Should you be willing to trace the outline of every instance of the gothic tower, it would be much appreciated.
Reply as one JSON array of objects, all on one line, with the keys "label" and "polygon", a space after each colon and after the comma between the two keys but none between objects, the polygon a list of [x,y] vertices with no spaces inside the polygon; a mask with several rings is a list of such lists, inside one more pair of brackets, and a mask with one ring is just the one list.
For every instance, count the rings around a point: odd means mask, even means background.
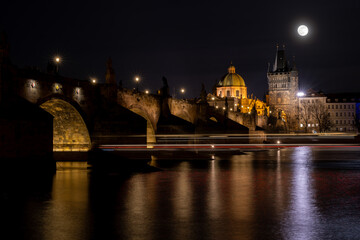
[{"label": "gothic tower", "polygon": [[298,100],[297,95],[298,89],[298,72],[294,63],[291,67],[286,59],[285,50],[285,45],[281,51],[277,45],[277,51],[274,65],[272,70],[270,70],[270,65],[267,74],[269,90],[269,105],[278,112],[283,110],[289,123],[289,127],[292,129],[296,128],[295,124],[297,115],[297,108],[296,108]]}]

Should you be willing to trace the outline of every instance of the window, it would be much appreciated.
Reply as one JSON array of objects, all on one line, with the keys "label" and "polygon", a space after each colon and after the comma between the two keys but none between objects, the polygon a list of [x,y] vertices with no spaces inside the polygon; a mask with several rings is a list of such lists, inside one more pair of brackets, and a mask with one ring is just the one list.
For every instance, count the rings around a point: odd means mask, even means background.
[{"label": "window", "polygon": [[310,125],[312,124],[308,124],[308,127],[312,126]]},{"label": "window", "polygon": [[340,124],[342,124],[342,120],[340,120]]},{"label": "window", "polygon": [[352,124],[355,124],[354,120],[352,120]]},{"label": "window", "polygon": [[330,105],[328,105],[328,109],[330,109]]},{"label": "window", "polygon": [[350,117],[350,112],[348,112],[348,117]]},{"label": "window", "polygon": [[312,127],[314,127],[314,124],[312,124]]},{"label": "window", "polygon": [[338,109],[338,105],[336,105],[335,108]]},{"label": "window", "polygon": [[336,112],[336,118],[338,116],[338,112]]},{"label": "window", "polygon": [[329,111],[328,114],[329,118],[331,116]]},{"label": "window", "polygon": [[350,120],[348,120],[348,124],[350,124]]},{"label": "window", "polygon": [[239,97],[240,93],[239,94],[239,90],[236,90],[236,96]]},{"label": "window", "polygon": [[342,109],[342,105],[340,105],[340,109]]},{"label": "window", "polygon": [[342,117],[342,112],[340,112],[340,117]]},{"label": "window", "polygon": [[318,126],[318,124],[315,125]]},{"label": "window", "polygon": [[219,96],[222,97],[222,91],[219,91]]},{"label": "window", "polygon": [[352,109],[354,109],[354,105],[352,105]]},{"label": "window", "polygon": [[303,126],[302,122],[300,125],[301,129]]},{"label": "window", "polygon": [[338,102],[338,99],[335,99],[335,102]]},{"label": "window", "polygon": [[338,120],[336,120],[336,124],[338,124]]},{"label": "window", "polygon": [[227,97],[230,97],[230,90],[227,90]]},{"label": "window", "polygon": [[334,109],[334,105],[332,105],[332,109]]},{"label": "window", "polygon": [[354,112],[352,112],[352,116],[354,116]]}]

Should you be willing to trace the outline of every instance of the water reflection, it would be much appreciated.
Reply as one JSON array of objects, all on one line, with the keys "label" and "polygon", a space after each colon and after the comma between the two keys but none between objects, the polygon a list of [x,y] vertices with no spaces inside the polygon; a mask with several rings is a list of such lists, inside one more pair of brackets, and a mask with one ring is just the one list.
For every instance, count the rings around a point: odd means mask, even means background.
[{"label": "water reflection", "polygon": [[313,186],[311,161],[312,159],[312,150],[307,147],[301,147],[294,149],[292,156],[293,163],[292,168],[291,192],[291,196],[289,210],[283,222],[284,224],[284,234],[285,239],[319,239],[321,228],[318,224],[318,219],[319,215],[317,211]]},{"label": "water reflection", "polygon": [[45,205],[43,219],[43,239],[47,240],[60,239],[85,239],[89,238],[90,234],[87,229],[89,225],[88,218],[89,220],[88,202],[88,190],[89,184],[87,171],[79,170],[65,170],[57,172],[54,178],[51,196],[51,200],[46,202]]},{"label": "water reflection", "polygon": [[[360,231],[360,212],[360,170],[356,168],[349,170],[349,166],[358,160],[359,154],[354,152],[337,153],[303,147],[305,148],[286,149],[255,152],[227,157],[217,157],[215,161],[182,161],[178,162],[169,160],[157,161],[156,166],[164,170],[159,172],[126,175],[111,173],[97,175],[87,170],[74,169],[58,171],[53,179],[43,182],[38,182],[20,195],[14,195],[16,187],[2,190],[1,218],[6,219],[7,224],[15,230],[13,239],[190,239],[356,239]],[[339,156],[346,156],[346,159],[336,160]]]}]

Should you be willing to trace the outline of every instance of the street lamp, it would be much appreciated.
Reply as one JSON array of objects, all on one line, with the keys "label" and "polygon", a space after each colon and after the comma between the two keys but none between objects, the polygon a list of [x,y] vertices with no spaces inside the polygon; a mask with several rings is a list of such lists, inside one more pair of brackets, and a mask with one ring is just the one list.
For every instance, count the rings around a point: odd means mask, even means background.
[{"label": "street lamp", "polygon": [[186,89],[182,88],[181,87],[180,92],[183,96],[184,97],[185,90]]},{"label": "street lamp", "polygon": [[149,91],[147,90],[144,91],[146,92],[144,93],[149,94]]},{"label": "street lamp", "polygon": [[58,56],[57,55],[54,59],[55,64],[56,68],[55,70],[57,74],[59,70],[59,65],[61,61],[61,58]]},{"label": "street lamp", "polygon": [[138,91],[139,79],[140,81],[139,77],[135,77],[136,85],[136,89],[137,93]]},{"label": "street lamp", "polygon": [[91,81],[93,84],[96,84],[97,80],[94,78],[92,78]]},{"label": "street lamp", "polygon": [[302,97],[306,95],[305,94],[304,92],[298,92],[297,95],[298,97]]}]

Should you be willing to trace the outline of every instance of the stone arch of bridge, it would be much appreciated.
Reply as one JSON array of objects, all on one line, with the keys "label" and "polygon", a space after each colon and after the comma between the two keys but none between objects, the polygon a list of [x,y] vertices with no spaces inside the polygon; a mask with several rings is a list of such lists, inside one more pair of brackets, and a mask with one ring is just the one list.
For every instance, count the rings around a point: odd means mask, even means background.
[{"label": "stone arch of bridge", "polygon": [[137,106],[132,106],[128,109],[135,113],[144,118],[147,122],[147,134],[146,138],[147,140],[147,144],[151,144],[156,143],[156,136],[155,132],[156,130],[156,126],[147,113],[139,107]]},{"label": "stone arch of bridge", "polygon": [[38,101],[38,105],[43,109],[48,112],[54,117],[53,122],[53,151],[86,151],[90,150],[91,146],[91,141],[89,132],[86,124],[83,117],[81,109],[77,104],[72,101],[62,96],[53,95],[45,98]]}]

